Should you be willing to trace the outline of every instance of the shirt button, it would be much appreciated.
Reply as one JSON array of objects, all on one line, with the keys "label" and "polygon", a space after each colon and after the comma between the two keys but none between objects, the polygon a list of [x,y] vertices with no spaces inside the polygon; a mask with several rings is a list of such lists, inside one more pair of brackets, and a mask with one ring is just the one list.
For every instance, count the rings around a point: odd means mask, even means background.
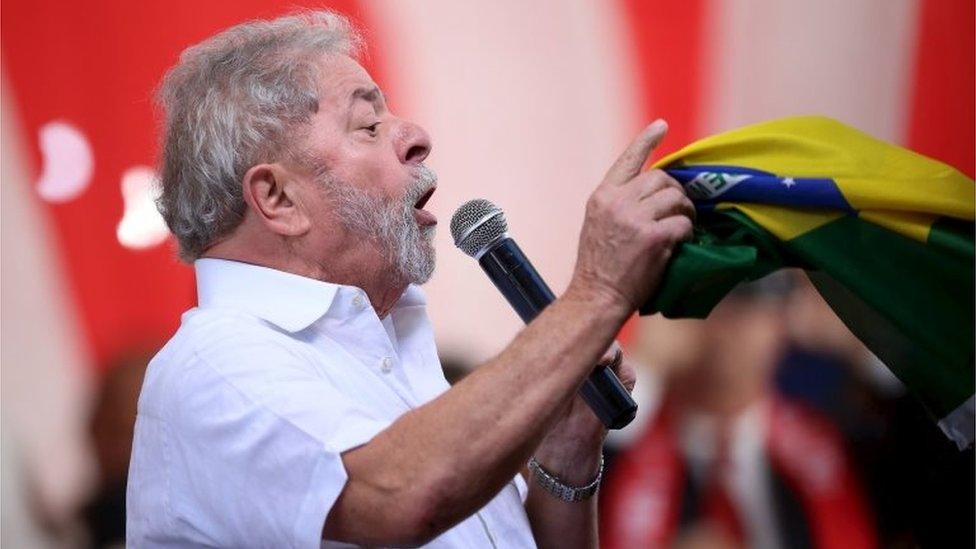
[{"label": "shirt button", "polygon": [[364,308],[364,300],[362,296],[363,295],[357,294],[353,299],[353,303],[357,309],[361,309],[360,310]]},{"label": "shirt button", "polygon": [[388,357],[384,357],[381,361],[380,368],[383,373],[389,373],[392,368],[392,360]]}]

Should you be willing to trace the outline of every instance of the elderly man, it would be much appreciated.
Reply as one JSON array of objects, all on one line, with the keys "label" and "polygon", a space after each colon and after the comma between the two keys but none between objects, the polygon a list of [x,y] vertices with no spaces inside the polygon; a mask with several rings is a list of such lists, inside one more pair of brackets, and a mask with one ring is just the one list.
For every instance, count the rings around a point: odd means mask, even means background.
[{"label": "elderly man", "polygon": [[[639,173],[646,157],[667,130],[663,121],[650,125],[625,151],[589,199],[574,275],[568,289],[498,355],[451,389],[442,377],[419,285],[432,274],[434,216],[422,208],[435,188],[435,175],[422,164],[432,147],[424,130],[391,114],[377,85],[355,60],[358,40],[346,20],[326,11],[236,26],[186,51],[161,88],[166,114],[160,207],[186,261],[193,261],[198,283],[198,306],[184,315],[180,329],[150,364],[140,399],[127,496],[127,538],[132,546],[310,547],[336,544],[468,547],[595,546],[596,504],[591,497],[600,480],[603,428],[575,393],[623,324],[654,287],[675,244],[690,235],[693,208],[676,183],[658,171]],[[577,497],[567,502],[540,485],[527,490],[518,473],[533,456],[537,475],[552,475]]]}]

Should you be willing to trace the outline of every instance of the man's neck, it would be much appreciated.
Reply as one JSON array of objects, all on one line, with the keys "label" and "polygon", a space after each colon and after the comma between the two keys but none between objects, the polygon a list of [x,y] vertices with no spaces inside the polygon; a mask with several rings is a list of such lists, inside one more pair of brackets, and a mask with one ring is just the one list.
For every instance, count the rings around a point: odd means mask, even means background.
[{"label": "man's neck", "polygon": [[299,258],[295,255],[261,254],[257,247],[242,247],[230,241],[224,241],[209,248],[201,257],[237,261],[269,268],[334,284],[358,287],[366,293],[372,306],[380,318],[384,318],[393,308],[409,285],[407,281],[393,280],[392,274],[393,269],[370,257],[350,257],[351,254],[336,253],[326,262],[314,262]]}]

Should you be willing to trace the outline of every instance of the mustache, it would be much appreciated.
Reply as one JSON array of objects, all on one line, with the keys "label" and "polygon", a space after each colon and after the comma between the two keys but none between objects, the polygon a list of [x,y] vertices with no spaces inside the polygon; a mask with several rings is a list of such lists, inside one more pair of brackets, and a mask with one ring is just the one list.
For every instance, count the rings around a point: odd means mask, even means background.
[{"label": "mustache", "polygon": [[412,208],[424,195],[437,186],[438,177],[434,171],[424,164],[419,164],[415,170],[415,176],[404,198],[404,202]]}]

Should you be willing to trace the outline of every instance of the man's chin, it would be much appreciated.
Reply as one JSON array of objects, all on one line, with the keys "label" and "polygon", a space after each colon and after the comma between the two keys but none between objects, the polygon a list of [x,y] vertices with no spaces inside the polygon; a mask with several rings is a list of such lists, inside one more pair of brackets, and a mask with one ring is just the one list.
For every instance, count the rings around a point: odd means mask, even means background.
[{"label": "man's chin", "polygon": [[436,268],[436,252],[431,242],[430,245],[426,251],[425,257],[411,278],[413,284],[422,285],[429,281],[433,274]]},{"label": "man's chin", "polygon": [[429,272],[431,273],[426,273],[425,276],[421,277],[417,280],[415,281],[411,283],[418,286],[422,286],[429,282],[433,275],[433,271]]},{"label": "man's chin", "polygon": [[429,265],[425,265],[423,269],[418,274],[412,284],[423,285],[427,283],[432,277],[436,269],[436,264],[432,256]]},{"label": "man's chin", "polygon": [[389,265],[390,272],[398,274],[401,283],[421,285],[426,283],[431,278],[436,266],[436,257],[433,243],[424,238],[417,245],[410,255],[394,257]]}]

